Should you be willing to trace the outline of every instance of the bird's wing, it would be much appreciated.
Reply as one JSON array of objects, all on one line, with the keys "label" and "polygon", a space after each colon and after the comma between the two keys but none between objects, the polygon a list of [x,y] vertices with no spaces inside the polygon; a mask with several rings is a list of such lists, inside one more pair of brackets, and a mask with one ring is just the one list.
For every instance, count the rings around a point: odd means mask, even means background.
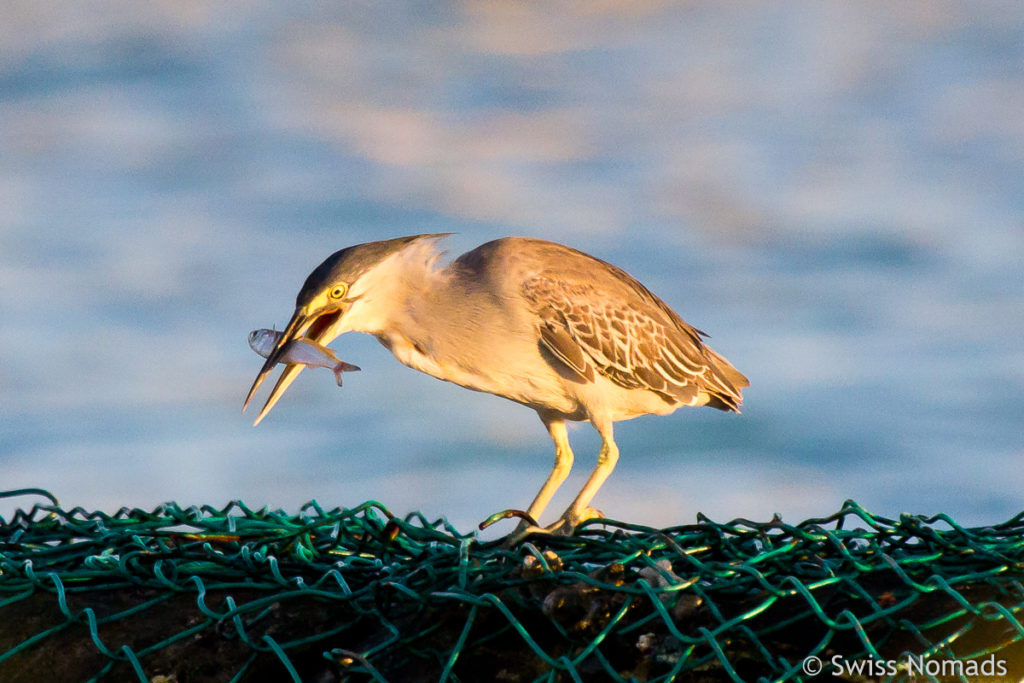
[{"label": "bird's wing", "polygon": [[557,358],[583,379],[589,381],[594,381],[594,371],[591,363],[583,349],[575,340],[566,326],[556,311],[550,310],[540,326],[541,343]]},{"label": "bird's wing", "polygon": [[728,363],[701,342],[701,333],[684,322],[663,303],[629,276],[630,292],[605,291],[600,286],[580,281],[567,281],[554,275],[543,274],[528,279],[522,283],[522,292],[539,318],[540,342],[550,353],[584,379],[592,380],[594,370],[624,388],[642,388],[655,392],[671,403],[691,403],[702,392],[725,403],[721,407],[734,410],[739,402],[739,392],[717,367],[721,362],[731,369]]}]

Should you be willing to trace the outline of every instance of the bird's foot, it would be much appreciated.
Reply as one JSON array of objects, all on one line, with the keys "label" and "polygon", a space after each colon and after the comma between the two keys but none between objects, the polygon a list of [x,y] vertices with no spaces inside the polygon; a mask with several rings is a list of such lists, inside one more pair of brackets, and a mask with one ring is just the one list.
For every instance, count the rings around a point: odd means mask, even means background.
[{"label": "bird's foot", "polygon": [[518,545],[531,536],[569,536],[572,532],[572,527],[566,525],[564,519],[560,519],[553,524],[546,527],[543,527],[524,519],[517,527],[505,540],[503,545],[510,548]]},{"label": "bird's foot", "polygon": [[531,535],[550,535],[567,537],[573,534],[577,526],[590,519],[604,518],[604,514],[595,508],[587,507],[577,511],[569,510],[553,524],[542,527],[530,520],[524,518],[513,533],[508,536],[505,543],[508,547],[517,545]]},{"label": "bird's foot", "polygon": [[586,507],[578,510],[570,509],[566,511],[556,524],[563,524],[570,529],[569,533],[581,524],[590,519],[595,519],[604,518],[604,514],[601,511],[591,507]]},{"label": "bird's foot", "polygon": [[547,529],[534,524],[521,523],[517,528],[504,539],[502,545],[507,548],[512,548],[520,544],[529,537],[535,535],[550,535],[551,532]]},{"label": "bird's foot", "polygon": [[529,513],[519,510],[511,509],[495,513],[482,522],[477,526],[481,531],[499,521],[513,517],[519,517],[521,521],[515,530],[504,539],[503,546],[509,548],[519,544],[529,536],[538,533],[548,533],[546,529],[540,527]]},{"label": "bird's foot", "polygon": [[519,528],[526,526],[532,526],[536,527],[537,523],[529,513],[521,510],[513,509],[508,509],[493,514],[478,525],[479,530],[483,530],[501,520],[513,517],[518,517],[522,520],[520,523]]}]

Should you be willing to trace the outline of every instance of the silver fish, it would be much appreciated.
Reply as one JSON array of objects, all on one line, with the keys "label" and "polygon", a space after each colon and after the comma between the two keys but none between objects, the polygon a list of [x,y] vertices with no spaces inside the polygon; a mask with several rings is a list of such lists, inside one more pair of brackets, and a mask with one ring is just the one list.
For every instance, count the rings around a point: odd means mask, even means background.
[{"label": "silver fish", "polygon": [[[340,360],[331,349],[306,338],[299,338],[292,341],[286,348],[285,354],[281,358],[279,362],[291,364],[300,364],[312,367],[324,367],[329,368],[334,372],[338,386],[342,386],[342,372],[360,371],[359,367]],[[278,331],[267,329],[260,329],[250,332],[248,339],[250,347],[258,354],[265,358],[268,357],[283,333]]]}]

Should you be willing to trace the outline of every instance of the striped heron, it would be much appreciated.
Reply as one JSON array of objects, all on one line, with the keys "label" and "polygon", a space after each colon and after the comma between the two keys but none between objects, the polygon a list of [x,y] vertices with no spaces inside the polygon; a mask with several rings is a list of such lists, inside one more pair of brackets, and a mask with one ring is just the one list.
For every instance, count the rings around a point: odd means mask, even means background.
[{"label": "striped heron", "polygon": [[[602,515],[589,504],[616,464],[620,452],[613,438],[613,423],[647,414],[667,415],[682,406],[706,406],[738,413],[747,378],[703,342],[704,333],[683,321],[670,307],[622,269],[567,246],[538,239],[511,237],[488,242],[439,267],[434,242],[447,234],[423,234],[361,244],[335,252],[313,270],[298,293],[294,314],[255,380],[245,400],[246,407],[291,340],[304,337],[325,345],[348,330],[373,334],[401,363],[437,378],[510,399],[536,410],[555,445],[554,467],[527,510],[520,531],[540,530],[535,524],[574,463],[565,421],[590,421],[603,441],[596,467],[565,513],[545,530],[568,534],[582,521]],[[302,364],[287,364],[254,423],[259,423],[303,369]]]}]

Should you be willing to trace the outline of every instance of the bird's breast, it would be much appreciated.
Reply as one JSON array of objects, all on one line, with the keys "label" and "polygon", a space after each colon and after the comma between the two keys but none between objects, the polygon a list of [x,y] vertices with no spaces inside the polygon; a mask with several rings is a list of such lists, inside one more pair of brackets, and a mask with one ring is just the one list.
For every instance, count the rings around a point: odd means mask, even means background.
[{"label": "bird's breast", "polygon": [[389,349],[398,361],[409,367],[437,378],[469,389],[498,395],[534,408],[572,414],[579,412],[579,404],[565,391],[564,382],[546,363],[529,362],[527,350],[514,343],[505,345],[503,354],[496,358],[495,344],[464,344],[432,346],[429,341],[418,341],[400,334],[377,335],[378,340]]}]

